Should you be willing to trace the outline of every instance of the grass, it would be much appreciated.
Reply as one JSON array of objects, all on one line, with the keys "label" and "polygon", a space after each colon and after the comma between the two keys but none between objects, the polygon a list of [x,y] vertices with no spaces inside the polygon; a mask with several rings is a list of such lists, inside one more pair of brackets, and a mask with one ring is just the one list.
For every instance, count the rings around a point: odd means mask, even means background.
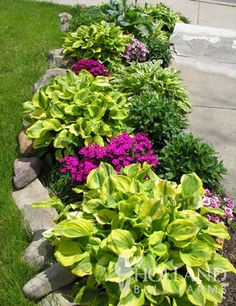
[{"label": "grass", "polygon": [[0,306],[21,306],[33,305],[33,303],[27,300],[22,293],[22,287],[36,272],[21,262],[21,257],[29,241],[29,236],[24,226],[20,215],[11,197],[12,190],[13,162],[18,155],[17,148],[17,137],[22,128],[21,117],[22,107],[22,103],[26,101],[32,97],[32,86],[47,68],[47,51],[54,48],[60,47],[62,43],[62,34],[59,29],[58,14],[64,11],[69,11],[68,7],[23,0],[0,0],[0,10],[1,14],[0,23],[0,127],[0,142],[1,146],[0,153],[0,238]]}]

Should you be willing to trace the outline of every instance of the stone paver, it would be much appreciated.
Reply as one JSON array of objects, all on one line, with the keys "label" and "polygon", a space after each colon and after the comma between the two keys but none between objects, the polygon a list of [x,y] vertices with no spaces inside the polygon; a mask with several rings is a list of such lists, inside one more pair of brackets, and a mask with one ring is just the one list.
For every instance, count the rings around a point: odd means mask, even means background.
[{"label": "stone paver", "polygon": [[225,181],[225,186],[228,194],[236,201],[236,144],[235,142],[236,136],[236,49],[234,46],[236,39],[236,32],[228,30],[217,29],[198,26],[178,24],[171,39],[173,46],[173,65],[179,69],[185,85],[189,91],[190,95],[190,101],[193,107],[193,112],[189,115],[190,123],[189,131],[214,147],[216,151],[220,153],[226,167],[229,171]]}]

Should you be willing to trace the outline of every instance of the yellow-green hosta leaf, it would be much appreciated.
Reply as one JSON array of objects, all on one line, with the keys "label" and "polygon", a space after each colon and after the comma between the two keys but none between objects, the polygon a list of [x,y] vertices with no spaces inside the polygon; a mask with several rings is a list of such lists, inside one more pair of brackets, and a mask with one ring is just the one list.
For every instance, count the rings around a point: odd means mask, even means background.
[{"label": "yellow-green hosta leaf", "polygon": [[74,104],[72,105],[67,105],[64,109],[65,113],[72,116],[76,116],[80,114],[80,110],[78,106]]},{"label": "yellow-green hosta leaf", "polygon": [[99,224],[111,224],[113,218],[117,215],[115,211],[113,210],[105,209],[101,209],[103,210],[100,210],[96,213],[94,215],[96,219]]},{"label": "yellow-green hosta leaf", "polygon": [[[209,280],[206,278],[208,277],[207,275],[205,279],[203,279],[203,284],[205,288],[206,294],[206,299],[211,302],[212,302],[212,305],[217,305],[222,302],[223,298],[223,289],[221,283],[217,281]],[[208,305],[208,303],[205,304]]]},{"label": "yellow-green hosta leaf", "polygon": [[84,219],[77,219],[75,220],[67,221],[64,225],[63,227],[62,234],[64,237],[71,238],[75,238],[84,237],[92,235],[95,231],[94,227],[91,221]]},{"label": "yellow-green hosta leaf", "polygon": [[172,295],[182,297],[184,294],[186,290],[187,286],[186,282],[183,276],[179,274],[175,273],[166,273],[161,279],[162,286],[163,288],[163,292],[167,295]]},{"label": "yellow-green hosta leaf", "polygon": [[44,201],[38,202],[32,204],[32,207],[37,208],[51,207],[56,209],[60,211],[62,211],[65,207],[65,206],[59,198],[55,197],[51,197],[50,199]]},{"label": "yellow-green hosta leaf", "polygon": [[149,276],[153,276],[155,273],[156,263],[155,256],[150,252],[148,253],[143,255],[141,261],[138,263],[137,268],[141,275],[144,273],[148,274]]},{"label": "yellow-green hosta leaf", "polygon": [[187,248],[180,251],[180,256],[183,262],[188,266],[193,267],[197,267],[202,265],[206,262],[210,260],[213,252],[213,250],[207,243],[200,241],[195,241],[197,242],[193,242],[190,247]]},{"label": "yellow-green hosta leaf", "polygon": [[138,290],[140,291],[136,294],[135,295],[135,290],[132,288],[127,288],[129,289],[122,290],[121,293],[119,302],[117,306],[140,306],[144,305],[145,299],[144,295],[144,291],[142,290]]},{"label": "yellow-green hosta leaf", "polygon": [[141,206],[139,214],[139,218],[142,220],[149,217],[153,220],[157,220],[162,218],[166,212],[166,207],[160,202],[162,201],[158,201],[154,198],[155,199],[149,199],[144,201],[143,205]]},{"label": "yellow-green hosta leaf", "polygon": [[188,280],[187,285],[187,296],[189,300],[193,305],[200,306],[205,306],[207,293],[206,295],[206,293],[205,286],[201,284],[198,284],[190,280]]},{"label": "yellow-green hosta leaf", "polygon": [[43,122],[44,121],[39,120],[37,121],[27,129],[27,134],[30,138],[34,139],[36,138],[40,138],[43,132],[43,127],[44,129]]},{"label": "yellow-green hosta leaf", "polygon": [[182,241],[192,239],[196,236],[199,230],[199,228],[192,222],[188,220],[182,219],[178,219],[169,224],[169,225],[167,229],[167,235],[172,238],[173,238],[177,241]]},{"label": "yellow-green hosta leaf", "polygon": [[75,266],[72,270],[71,272],[79,277],[82,277],[87,275],[91,275],[92,273],[92,269],[93,267],[91,262],[90,253],[88,252],[86,252],[86,257],[85,257],[78,263]]},{"label": "yellow-green hosta leaf", "polygon": [[57,135],[54,140],[54,147],[57,148],[62,148],[62,149],[67,147],[68,145],[73,143],[75,139],[75,136],[71,134],[70,134],[68,130],[64,129],[65,130],[61,130]]},{"label": "yellow-green hosta leaf", "polygon": [[119,229],[114,229],[107,238],[103,240],[103,246],[107,248],[117,255],[118,256],[129,257],[133,255],[136,250],[136,248],[134,245],[134,239],[130,231]]},{"label": "yellow-green hosta leaf", "polygon": [[108,266],[107,269],[106,282],[112,282],[120,284],[120,283],[125,281],[131,277],[136,272],[130,266],[126,266],[124,258],[119,257],[117,261],[118,262],[115,262],[111,261]]},{"label": "yellow-green hosta leaf", "polygon": [[104,266],[98,263],[95,266],[95,267],[93,271],[94,278],[95,278],[98,284],[100,284],[106,280],[107,272],[107,268]]},{"label": "yellow-green hosta leaf", "polygon": [[64,266],[70,266],[77,262],[81,260],[85,257],[87,256],[87,254],[83,252],[79,246],[78,242],[74,242],[70,240],[62,239],[57,246],[55,254],[56,260]]},{"label": "yellow-green hosta leaf", "polygon": [[230,238],[230,236],[225,225],[221,223],[217,223],[209,222],[209,225],[207,229],[203,232],[206,233],[210,235],[214,236],[220,239],[225,239],[229,240]]},{"label": "yellow-green hosta leaf", "polygon": [[190,173],[192,174],[186,174],[181,177],[181,187],[182,191],[181,193],[184,198],[187,198],[192,196],[195,192],[199,192],[199,195],[203,196],[205,192],[203,188],[202,182],[198,176],[194,173]]},{"label": "yellow-green hosta leaf", "polygon": [[113,175],[115,176],[111,176],[111,181],[113,182],[114,188],[118,191],[120,191],[126,193],[130,191],[131,179],[125,176],[121,175]]},{"label": "yellow-green hosta leaf", "polygon": [[219,254],[216,253],[212,259],[209,263],[209,267],[214,270],[215,275],[220,275],[221,273],[228,272],[232,272],[236,274],[236,270],[234,267],[227,258],[225,258]]},{"label": "yellow-green hosta leaf", "polygon": [[150,246],[158,244],[162,242],[165,235],[166,234],[162,231],[155,231],[157,232],[153,232],[148,238],[148,241],[149,245],[152,245]]},{"label": "yellow-green hosta leaf", "polygon": [[44,120],[43,125],[44,129],[48,131],[52,130],[53,131],[60,131],[62,128],[61,122],[57,119],[53,118],[49,119]]}]

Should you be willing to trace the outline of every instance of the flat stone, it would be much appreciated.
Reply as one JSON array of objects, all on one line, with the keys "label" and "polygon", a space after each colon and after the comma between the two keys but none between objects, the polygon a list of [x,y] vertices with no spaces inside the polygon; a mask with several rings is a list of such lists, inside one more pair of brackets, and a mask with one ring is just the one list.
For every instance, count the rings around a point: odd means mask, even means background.
[{"label": "flat stone", "polygon": [[50,198],[49,194],[47,190],[37,178],[33,182],[23,189],[18,191],[13,192],[12,196],[15,201],[18,208],[21,212],[23,216],[25,222],[28,227],[30,232],[33,234],[37,231],[47,230],[55,225],[53,220],[57,215],[57,211],[53,208],[33,208],[32,205],[34,203],[46,200]]},{"label": "flat stone", "polygon": [[23,157],[15,160],[14,165],[14,175],[15,175],[13,180],[14,184],[17,189],[20,189],[26,186],[36,179],[40,173],[43,167],[43,163],[42,162],[39,158],[35,157]]},{"label": "flat stone", "polygon": [[57,292],[50,294],[37,304],[40,306],[73,306],[74,304],[70,302],[67,298],[64,297],[62,293],[58,292]]},{"label": "flat stone", "polygon": [[63,48],[59,48],[61,49],[56,49],[49,51],[48,56],[48,62],[49,66],[51,69],[60,68],[67,68],[72,62],[73,61],[69,58],[66,58],[63,53]]},{"label": "flat stone", "polygon": [[59,289],[73,282],[76,278],[76,276],[70,273],[69,269],[68,269],[62,266],[58,263],[55,264],[44,271],[40,273],[33,278],[23,287],[23,291],[26,297],[34,300],[38,300],[42,298],[50,293]]},{"label": "flat stone", "polygon": [[67,30],[69,27],[69,22],[72,17],[73,16],[65,12],[64,12],[59,14],[60,22],[60,27],[62,32],[68,31]]},{"label": "flat stone", "polygon": [[51,80],[59,76],[63,76],[63,77],[67,75],[67,71],[66,69],[58,68],[53,68],[55,69],[51,69],[47,70],[43,77],[41,78],[35,83],[33,88],[34,92],[36,92],[42,87],[48,85]]},{"label": "flat stone", "polygon": [[51,244],[47,239],[43,237],[43,231],[37,231],[34,235],[32,241],[28,247],[26,249],[23,257],[22,260],[26,262],[30,265],[37,269],[38,271],[43,269],[44,268],[49,265],[49,264],[52,260],[53,254],[53,248]]},{"label": "flat stone", "polygon": [[27,137],[27,136],[24,130],[19,134],[18,138],[20,153],[24,156],[30,156],[32,154],[33,146],[33,141]]}]

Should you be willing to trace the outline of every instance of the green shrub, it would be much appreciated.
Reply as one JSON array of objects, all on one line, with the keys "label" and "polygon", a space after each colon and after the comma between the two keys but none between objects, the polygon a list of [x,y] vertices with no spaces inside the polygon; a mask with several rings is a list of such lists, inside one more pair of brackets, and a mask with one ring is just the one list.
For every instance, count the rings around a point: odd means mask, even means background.
[{"label": "green shrub", "polygon": [[87,7],[77,6],[72,13],[73,17],[70,21],[69,32],[74,32],[82,25],[90,26],[90,25],[94,24],[99,23],[102,21],[106,21],[106,17],[101,11],[99,7],[100,6],[91,6]]},{"label": "green shrub", "polygon": [[183,86],[178,71],[172,67],[163,69],[161,66],[162,62],[160,61],[149,61],[151,62],[139,63],[132,63],[128,67],[120,65],[117,69],[115,73],[112,81],[118,90],[128,94],[132,96],[137,94],[139,95],[148,92],[155,92],[160,99],[166,98],[174,101],[179,108],[185,112],[191,111],[191,107],[188,101],[188,96],[186,90]]},{"label": "green shrub", "polygon": [[48,85],[35,94],[32,101],[24,103],[24,119],[29,122],[30,126],[27,130],[27,135],[34,140],[34,148],[42,148],[51,146],[61,150],[66,149],[67,154],[76,146],[86,144],[93,142],[103,145],[103,140],[107,137],[111,137],[126,129],[123,122],[127,116],[126,103],[126,99],[124,95],[113,90],[108,78],[101,76],[95,77],[85,70],[81,70],[77,77],[72,71],[65,77],[59,77],[55,79]]},{"label": "green shrub", "polygon": [[121,58],[127,44],[134,38],[130,35],[124,35],[120,27],[115,26],[115,24],[110,24],[103,21],[101,23],[95,24],[88,26],[83,25],[78,28],[76,32],[68,32],[65,37],[64,42],[64,54],[71,57],[75,57],[79,59],[89,59],[94,58],[102,62],[106,62],[110,63],[114,61],[119,61]]},{"label": "green shrub", "polygon": [[163,64],[163,67],[168,67],[170,63],[171,59],[171,53],[169,45],[169,43],[164,41],[157,36],[150,36],[146,41],[147,48],[149,52],[149,57],[148,55],[149,60],[162,60]]},{"label": "green shrub", "polygon": [[165,142],[172,139],[172,137],[176,135],[180,132],[187,127],[187,118],[183,114],[179,112],[176,106],[175,102],[167,99],[161,99],[154,93],[149,93],[139,95],[135,95],[131,98],[130,102],[129,113],[128,120],[129,118],[129,125],[135,128],[135,130],[147,133],[149,137],[152,141],[156,148],[160,148],[164,146]]},{"label": "green shrub", "polygon": [[[74,190],[84,194],[83,200],[65,208],[59,199],[53,198],[45,202],[35,203],[35,207],[53,206],[62,211],[57,219],[58,224],[43,234],[55,244],[55,256],[58,262],[71,269],[72,273],[79,277],[78,290],[75,301],[78,305],[110,306],[123,305],[164,305],[169,306],[196,305],[200,306],[211,305],[217,305],[221,302],[223,295],[221,283],[217,281],[216,276],[229,271],[236,272],[235,267],[226,259],[215,252],[223,247],[216,242],[216,238],[225,239],[230,238],[224,225],[220,223],[216,224],[210,222],[197,211],[202,207],[202,199],[204,192],[201,181],[195,173],[182,176],[180,185],[160,179],[152,172],[147,164],[142,167],[137,163],[124,168],[124,174],[118,175],[110,165],[102,163],[99,168],[91,171],[83,190]],[[221,214],[221,210],[215,210]]]},{"label": "green shrub", "polygon": [[222,161],[218,159],[217,154],[213,148],[206,144],[202,143],[200,139],[193,136],[192,134],[182,133],[173,138],[160,152],[160,169],[162,176],[170,180],[180,181],[181,176],[185,173],[196,172],[203,182],[205,186],[213,190],[215,185],[221,180],[226,171]]}]

